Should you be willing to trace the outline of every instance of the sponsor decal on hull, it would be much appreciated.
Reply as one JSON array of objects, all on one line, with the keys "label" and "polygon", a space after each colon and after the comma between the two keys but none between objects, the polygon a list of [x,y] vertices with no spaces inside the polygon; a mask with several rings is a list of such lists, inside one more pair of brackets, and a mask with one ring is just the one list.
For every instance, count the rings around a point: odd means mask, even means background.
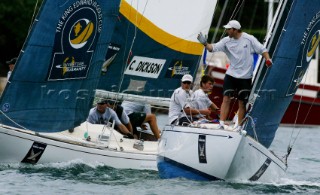
[{"label": "sponsor decal on hull", "polygon": [[36,164],[39,160],[44,152],[45,149],[47,145],[43,143],[35,142],[34,142],[30,149],[24,158],[21,162],[25,163]]},{"label": "sponsor decal on hull", "polygon": [[204,135],[199,135],[198,140],[198,151],[199,163],[207,163],[206,154],[206,136]]},{"label": "sponsor decal on hull", "polygon": [[263,174],[269,166],[271,162],[271,159],[269,158],[267,158],[265,162],[263,164],[254,175],[250,178],[248,179],[251,181],[257,181]]}]

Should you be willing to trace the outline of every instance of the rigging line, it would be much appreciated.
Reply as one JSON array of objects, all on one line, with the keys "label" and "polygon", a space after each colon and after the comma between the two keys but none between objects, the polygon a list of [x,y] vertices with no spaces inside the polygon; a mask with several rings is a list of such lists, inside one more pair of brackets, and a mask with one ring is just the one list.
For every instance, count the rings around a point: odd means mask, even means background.
[{"label": "rigging line", "polygon": [[[123,61],[124,66],[122,66],[123,68],[121,77],[119,85],[118,92],[117,94],[119,94],[121,89],[122,84],[124,79],[124,72],[127,66],[129,58],[130,58],[133,45],[135,41],[137,29],[136,25],[132,24],[134,25],[134,34],[131,45],[130,46],[127,56],[125,55],[124,54]],[[126,41],[125,43],[125,47],[124,51],[126,51],[127,47],[129,31],[130,22],[128,21]],[[130,13],[133,8],[132,4],[132,0],[131,2],[131,6]],[[136,19],[137,21],[137,16],[138,12],[136,12]],[[116,100],[117,100],[119,95],[116,96]],[[138,9],[138,1],[137,3],[137,11]]]},{"label": "rigging line", "polygon": [[[122,83],[123,85],[124,75],[124,70],[126,69],[128,61],[132,53],[132,49],[134,45],[137,33],[137,25],[132,24],[134,25],[134,36],[132,40],[132,42],[125,61],[123,63],[126,65],[122,67],[124,68],[123,69],[121,79],[119,84],[118,93],[119,94],[121,89]],[[138,14],[139,14],[138,10],[139,10],[138,2],[137,0],[137,5],[136,16],[135,21],[136,19],[136,24],[138,24],[137,19],[138,21]],[[140,14],[143,16],[147,6],[148,2],[148,0],[145,5],[142,13]],[[129,22],[128,24],[127,35],[126,37],[128,37],[129,31]],[[125,50],[123,51],[126,51],[127,42],[127,38],[126,39]],[[116,99],[118,99],[118,94],[117,97]],[[133,7],[132,5],[131,3],[131,7]],[[124,57],[125,59],[125,54]]]},{"label": "rigging line", "polygon": [[8,116],[1,110],[0,109],[0,113],[4,115],[7,119],[19,127],[20,127],[25,130],[30,130],[28,129],[23,126],[19,124],[13,120]]},{"label": "rigging line", "polygon": [[[211,43],[214,43],[216,37],[220,26],[222,21],[223,16],[224,16],[227,5],[229,1],[230,0],[226,0],[224,3],[223,8],[220,15],[218,22],[216,26],[214,34],[212,38]],[[216,8],[217,10],[217,7]]]},{"label": "rigging line", "polygon": [[[299,136],[301,131],[301,126],[299,129],[297,134],[295,138],[294,139],[293,137],[293,133],[294,129],[296,126],[298,115],[299,115],[300,107],[302,103],[302,97],[304,93],[305,85],[303,85],[302,95],[301,93],[300,97],[299,104],[295,120],[293,129],[292,130],[291,136],[289,144],[290,147],[290,141],[291,143],[291,148],[292,147],[296,141],[298,137]],[[303,122],[301,123],[304,124],[305,124],[306,119],[308,118],[309,114],[310,113],[316,99],[316,96],[315,98],[314,96],[313,101],[311,105],[308,110],[307,114],[306,114]],[[308,74],[309,68],[310,67],[309,65],[305,74],[306,75]],[[304,83],[306,83],[306,77],[304,77]],[[293,138],[293,141],[291,142],[292,138]]]},{"label": "rigging line", "polygon": [[258,142],[259,142],[258,137],[256,131],[254,119],[249,115],[246,116],[252,121],[251,125],[253,130],[254,135],[254,139]]},{"label": "rigging line", "polygon": [[[242,5],[243,7],[244,1],[245,0],[238,0],[237,4],[236,4],[235,8],[232,13],[232,15],[231,15],[229,20],[231,20],[235,18],[235,15],[237,15],[241,7]],[[224,36],[225,36],[226,32],[224,29],[223,32],[220,37],[221,40]],[[222,16],[224,15],[225,10],[222,11],[223,15],[220,16],[218,24],[221,22],[220,19],[222,20]],[[228,0],[227,0],[224,5],[223,9],[225,9],[225,7],[227,7]],[[214,41],[215,37],[213,37],[211,43],[215,42]],[[213,55],[211,55],[210,62],[213,58]],[[216,36],[215,34],[214,36]]]},{"label": "rigging line", "polygon": [[[308,111],[304,120],[302,124],[305,124],[305,122],[309,114],[314,103],[316,98],[314,98],[312,103],[308,110]],[[293,140],[291,145],[291,149],[292,147],[295,143],[297,139],[301,132],[302,128],[300,127],[299,126],[299,130],[296,136]],[[292,134],[293,136],[293,131],[292,129],[291,139],[293,137]]]},{"label": "rigging line", "polygon": [[[267,67],[267,69],[264,74],[263,77],[263,78],[260,83],[259,90],[258,88],[256,96],[254,95],[252,95],[252,98],[248,100],[247,107],[248,105],[248,103],[251,102],[255,102],[254,98],[258,98],[259,96],[259,95],[261,88],[266,76],[269,69],[269,67]],[[250,115],[250,111],[251,113],[252,107],[251,110],[247,113],[248,117],[252,117]],[[252,120],[252,123],[254,123],[254,120]]]},{"label": "rigging line", "polygon": [[234,10],[231,16],[230,15],[230,19],[234,19],[235,17],[235,15],[237,15],[241,7],[244,3],[244,0],[238,0],[238,1]]},{"label": "rigging line", "polygon": [[28,33],[29,33],[32,27],[33,22],[35,18],[37,10],[39,0],[37,0],[35,5],[33,13],[30,24],[28,31]]},{"label": "rigging line", "polygon": [[[237,4],[236,4],[235,8],[232,13],[229,19],[229,21],[235,18],[235,15],[237,15],[244,1],[242,0],[238,0]],[[225,29],[220,37],[221,40],[225,35],[226,33]]]}]

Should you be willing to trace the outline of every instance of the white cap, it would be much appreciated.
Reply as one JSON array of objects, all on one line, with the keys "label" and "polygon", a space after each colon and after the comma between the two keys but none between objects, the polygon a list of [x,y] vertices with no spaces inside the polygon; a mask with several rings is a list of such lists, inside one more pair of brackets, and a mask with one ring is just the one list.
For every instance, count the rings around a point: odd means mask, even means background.
[{"label": "white cap", "polygon": [[185,74],[182,78],[181,80],[182,82],[187,81],[193,82],[193,77],[189,74]]},{"label": "white cap", "polygon": [[227,29],[233,28],[236,29],[241,29],[241,27],[240,23],[236,20],[232,20],[227,23],[229,24],[222,26]]}]

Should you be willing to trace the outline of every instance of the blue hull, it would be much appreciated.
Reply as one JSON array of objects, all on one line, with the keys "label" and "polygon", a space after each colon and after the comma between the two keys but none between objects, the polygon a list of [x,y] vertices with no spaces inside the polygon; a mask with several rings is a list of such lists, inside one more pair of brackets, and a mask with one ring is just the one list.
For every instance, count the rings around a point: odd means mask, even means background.
[{"label": "blue hull", "polygon": [[157,161],[158,172],[161,179],[168,179],[180,177],[189,179],[193,180],[208,181],[218,180],[222,180],[222,179],[212,176],[185,165],[172,160],[168,158],[158,156]]}]

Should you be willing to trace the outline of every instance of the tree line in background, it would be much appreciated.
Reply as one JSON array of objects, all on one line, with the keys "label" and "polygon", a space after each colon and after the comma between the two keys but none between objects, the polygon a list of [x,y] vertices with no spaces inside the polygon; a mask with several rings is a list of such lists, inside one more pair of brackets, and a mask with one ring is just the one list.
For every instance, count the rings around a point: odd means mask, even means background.
[{"label": "tree line in background", "polygon": [[[26,38],[34,16],[34,11],[37,11],[43,0],[1,0],[0,5],[0,23],[1,27],[0,30],[0,76],[5,76],[8,70],[8,67],[5,62],[18,55]],[[267,26],[268,5],[269,4],[262,0],[230,0],[227,5],[220,24],[218,32],[215,39],[217,41],[222,38],[224,30],[222,26],[227,23],[231,19],[237,19],[241,24],[244,31],[254,35],[261,41],[263,41]],[[214,33],[223,9],[226,0],[219,0],[217,6],[209,34],[209,40],[211,40]]]}]

